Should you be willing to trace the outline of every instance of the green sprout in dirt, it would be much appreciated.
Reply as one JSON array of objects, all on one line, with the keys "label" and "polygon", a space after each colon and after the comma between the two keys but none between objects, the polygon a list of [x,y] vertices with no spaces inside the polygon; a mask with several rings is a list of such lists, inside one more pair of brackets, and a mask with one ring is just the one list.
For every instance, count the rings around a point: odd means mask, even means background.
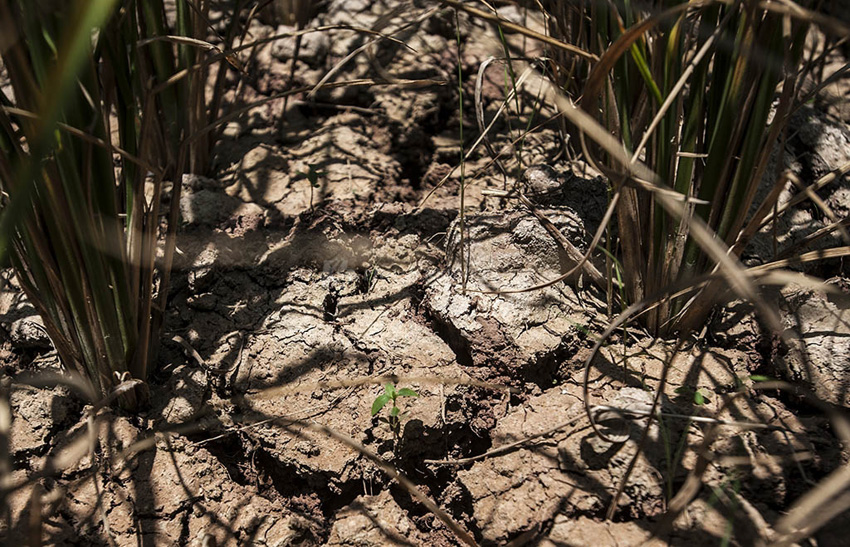
[{"label": "green sprout in dirt", "polygon": [[311,164],[312,165],[308,165],[308,172],[297,171],[295,181],[306,179],[310,184],[310,210],[313,211],[313,200],[314,188],[319,188],[319,178],[326,176],[326,172],[317,170],[315,166]]},{"label": "green sprout in dirt", "polygon": [[682,386],[675,389],[676,393],[681,395],[686,398],[692,400],[695,405],[702,406],[710,402],[710,399],[705,388],[696,388],[689,386]]},{"label": "green sprout in dirt", "polygon": [[418,393],[408,388],[397,389],[395,385],[391,383],[387,383],[384,388],[384,393],[375,398],[371,408],[371,416],[376,416],[390,401],[392,404],[388,418],[381,418],[381,420],[387,423],[391,429],[395,438],[397,438],[400,430],[401,422],[403,416],[397,403],[398,397],[419,397]]}]

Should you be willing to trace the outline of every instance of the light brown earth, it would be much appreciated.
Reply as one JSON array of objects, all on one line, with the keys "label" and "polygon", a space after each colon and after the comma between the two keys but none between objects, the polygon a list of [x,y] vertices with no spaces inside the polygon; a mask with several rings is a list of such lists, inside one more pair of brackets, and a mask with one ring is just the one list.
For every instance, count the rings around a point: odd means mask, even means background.
[{"label": "light brown earth", "polygon": [[[830,279],[838,294],[791,288],[771,296],[788,328],[800,329],[807,360],[779,345],[740,303],[718,311],[701,339],[688,344],[672,362],[660,406],[668,416],[651,426],[610,521],[605,514],[641,443],[646,418],[608,419],[610,443],[594,433],[583,412],[582,364],[609,320],[605,298],[585,276],[535,292],[492,294],[554,279],[570,265],[556,242],[522,204],[481,193],[517,184],[520,166],[507,179],[479,153],[466,162],[465,241],[459,238],[459,170],[434,189],[459,161],[457,90],[450,85],[386,86],[324,90],[311,99],[272,103],[229,125],[217,150],[214,176],[184,179],[183,226],[159,366],[151,378],[151,407],[138,416],[102,409],[93,435],[99,449],[38,483],[45,543],[75,545],[459,545],[454,533],[363,453],[310,424],[345,436],[401,472],[482,545],[637,545],[648,539],[698,459],[697,451],[712,425],[670,415],[710,417],[772,425],[770,429],[718,426],[703,487],[672,528],[648,544],[753,545],[806,490],[849,459],[826,416],[797,397],[753,390],[753,375],[785,378],[808,385],[820,398],[847,409],[850,358],[847,267],[837,260],[813,266],[809,273]],[[47,460],[88,436],[87,407],[68,388],[27,387],[25,373],[58,369],[49,341],[12,281],[2,296],[3,374],[11,383],[13,479],[39,474]],[[528,136],[520,153],[524,162],[547,175],[527,183],[534,203],[574,245],[584,250],[604,211],[607,187],[582,164],[559,158],[556,131],[547,127]],[[673,343],[652,340],[635,327],[616,335],[592,363],[589,404],[648,410]],[[385,43],[345,65],[337,80],[374,77],[377,65],[397,78],[451,81],[457,71],[453,16],[443,13],[402,34],[409,49]],[[801,110],[798,131],[782,155],[811,180],[850,159],[850,126],[829,108]],[[295,68],[300,83],[314,83],[364,39],[351,30],[310,35]],[[292,46],[283,42],[257,50],[239,101],[250,102],[280,91],[287,84]],[[382,389],[379,376],[397,376],[420,396],[399,400],[404,414],[398,437],[369,410]],[[334,0],[310,24],[373,24],[391,7],[379,2]],[[464,87],[470,96],[491,28],[462,16]],[[27,537],[34,486],[13,494],[1,533],[9,543]],[[812,208],[800,208],[780,230],[783,243],[795,241],[830,222]],[[850,518],[844,514],[817,534],[818,545],[838,545],[850,530]],[[504,95],[501,69],[492,69],[483,93],[488,117]],[[823,196],[842,217],[850,210],[850,185],[845,178]],[[433,462],[468,458],[559,426],[563,427],[512,449],[460,465]],[[766,238],[747,253],[747,260],[762,262],[772,255]],[[509,128],[497,123],[493,148],[511,147]],[[322,173],[317,188],[298,175],[312,167]],[[256,21],[250,31],[256,39],[276,30]],[[150,445],[126,458],[122,452],[144,438]],[[409,10],[384,29],[411,19]]]}]

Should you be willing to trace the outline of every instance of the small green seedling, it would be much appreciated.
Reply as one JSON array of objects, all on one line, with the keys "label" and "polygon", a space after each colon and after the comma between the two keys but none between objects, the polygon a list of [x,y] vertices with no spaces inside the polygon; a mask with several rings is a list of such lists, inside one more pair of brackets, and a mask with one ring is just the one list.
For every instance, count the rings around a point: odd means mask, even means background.
[{"label": "small green seedling", "polygon": [[394,436],[398,437],[402,415],[397,403],[398,397],[419,397],[418,393],[408,388],[397,389],[392,383],[387,383],[384,387],[384,393],[375,398],[371,408],[371,414],[373,417],[379,413],[392,400],[392,406],[388,418],[381,419],[389,425],[393,432]]},{"label": "small green seedling", "polygon": [[318,171],[314,165],[310,164],[308,167],[308,172],[297,171],[295,181],[305,179],[310,183],[310,209],[313,210],[313,189],[319,187],[319,178],[325,176],[326,172],[322,171]]},{"label": "small green seedling", "polygon": [[694,404],[698,406],[704,405],[711,401],[706,390],[702,388],[695,389],[689,386],[683,386],[676,389],[675,392],[688,397],[692,396]]},{"label": "small green seedling", "polygon": [[747,385],[746,380],[748,379],[753,382],[757,384],[759,383],[775,381],[775,379],[767,376],[755,374],[756,375],[742,376],[735,376],[735,389],[739,391],[747,389]]},{"label": "small green seedling", "polygon": [[774,381],[774,379],[770,377],[762,375],[752,375],[748,378],[754,382],[767,382]]}]

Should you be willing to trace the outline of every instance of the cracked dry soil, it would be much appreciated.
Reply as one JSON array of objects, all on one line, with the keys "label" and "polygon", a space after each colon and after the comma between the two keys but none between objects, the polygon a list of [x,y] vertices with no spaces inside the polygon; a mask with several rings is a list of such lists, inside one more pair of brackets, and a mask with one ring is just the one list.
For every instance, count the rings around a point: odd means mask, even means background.
[{"label": "cracked dry soil", "polygon": [[[596,435],[583,417],[582,364],[609,319],[603,295],[583,276],[533,292],[493,294],[555,279],[571,265],[556,242],[522,204],[481,192],[513,186],[484,156],[472,156],[466,170],[484,173],[466,188],[466,232],[459,240],[457,172],[420,209],[417,205],[451,169],[458,159],[456,92],[450,85],[411,89],[383,86],[323,91],[314,102],[271,103],[228,127],[217,150],[215,177],[186,177],[181,207],[183,222],[159,366],[151,379],[151,407],[138,416],[104,409],[97,434],[100,449],[50,478],[13,494],[2,534],[9,543],[26,537],[32,491],[43,494],[43,539],[56,545],[459,545],[458,540],[444,524],[358,450],[309,426],[317,423],[355,441],[398,469],[483,545],[637,545],[647,539],[694,464],[709,425],[685,418],[668,417],[652,425],[611,521],[603,516],[640,443],[645,417],[612,424],[621,442],[611,443]],[[761,536],[756,514],[771,524],[818,480],[848,460],[826,418],[796,399],[752,390],[721,412],[725,401],[761,374],[810,383],[826,401],[847,407],[849,355],[846,288],[842,297],[789,289],[775,296],[788,327],[803,331],[801,342],[825,367],[796,362],[761,329],[748,307],[735,303],[717,313],[703,340],[675,356],[660,407],[669,416],[699,415],[776,426],[765,429],[722,428],[710,446],[714,457],[699,495],[657,544],[751,544]],[[11,449],[17,478],[37,473],[48,459],[87,434],[84,405],[65,388],[41,389],[13,382],[23,372],[58,368],[31,308],[12,283],[2,300],[4,374],[13,379]],[[534,205],[582,251],[604,214],[607,184],[580,164],[559,160],[556,129],[545,127],[524,141],[523,159],[538,170],[525,181]],[[593,404],[646,409],[672,345],[633,331],[607,345],[592,365],[589,394]],[[436,15],[403,36],[414,51],[383,44],[374,57],[401,76],[450,81],[457,70],[452,21]],[[850,128],[845,121],[815,111],[783,161],[818,174],[850,159]],[[311,37],[297,60],[297,78],[313,84],[363,40],[351,32],[336,31]],[[256,51],[252,76],[240,100],[247,102],[281,91],[288,77],[290,48],[271,44]],[[383,385],[365,380],[394,375],[419,395],[401,400],[403,419],[397,436],[369,410]],[[388,9],[384,2],[332,1],[313,23],[326,25],[354,21],[369,27]],[[472,75],[488,54],[479,44],[493,29],[463,17],[463,73]],[[801,210],[786,236],[793,241],[826,225],[810,210]],[[850,528],[848,515],[836,519],[816,536],[819,545],[839,544]],[[846,287],[846,270],[836,260],[811,271]],[[346,78],[368,77],[375,65],[365,56],[345,66]],[[488,116],[497,109],[503,88],[496,77],[484,88]],[[828,197],[835,209],[850,208],[846,179]],[[147,449],[124,459],[121,452],[145,437],[153,439]],[[475,457],[532,435],[536,439],[482,459]],[[316,188],[300,175],[312,166],[323,174]],[[497,125],[495,148],[509,145],[508,130]],[[251,34],[260,38],[276,30],[256,21]],[[756,246],[746,256],[764,261],[769,245]]]}]

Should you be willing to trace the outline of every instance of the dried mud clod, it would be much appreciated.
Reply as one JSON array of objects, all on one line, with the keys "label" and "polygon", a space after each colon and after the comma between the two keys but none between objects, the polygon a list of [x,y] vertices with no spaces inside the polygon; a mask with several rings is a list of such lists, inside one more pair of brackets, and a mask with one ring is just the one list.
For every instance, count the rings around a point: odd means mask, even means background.
[{"label": "dried mud clod", "polygon": [[788,286],[778,291],[769,291],[766,295],[770,302],[775,302],[786,330],[782,333],[771,333],[760,323],[752,306],[737,302],[718,312],[713,340],[724,347],[744,352],[747,372],[756,376],[781,378],[809,389],[822,401],[844,407],[850,406],[848,378],[850,358],[850,347],[847,342],[850,319],[847,311],[850,307],[847,290],[837,279],[827,283],[825,292],[799,286]]},{"label": "dried mud clod", "polygon": [[797,288],[790,288],[783,291],[781,303],[783,322],[788,328],[792,338],[791,347],[773,353],[777,372],[792,382],[803,382],[822,400],[839,406],[850,407],[850,295],[839,290],[829,293]]},{"label": "dried mud clod", "polygon": [[[581,301],[573,288],[563,283],[541,290],[499,295],[499,291],[530,287],[558,277],[567,267],[566,258],[554,240],[534,218],[518,208],[500,212],[489,212],[466,215],[462,249],[459,224],[455,222],[449,230],[448,251],[451,262],[448,271],[427,284],[423,302],[436,328],[455,352],[459,361],[478,378],[522,386],[529,381],[545,388],[555,380],[554,375],[559,368],[556,356],[582,328],[591,323],[594,309],[585,301]],[[576,244],[581,245],[587,236],[580,218],[567,205],[543,209],[552,222]]]},{"label": "dried mud clod", "polygon": [[[474,520],[485,544],[500,544],[520,538],[557,542],[570,522],[602,519],[635,453],[646,426],[645,418],[626,421],[598,416],[608,435],[624,442],[610,442],[598,437],[582,419],[565,425],[561,430],[504,454],[465,466],[457,472],[457,485],[471,501]],[[695,453],[710,426],[681,418],[690,415],[717,415],[727,384],[734,384],[741,371],[732,364],[743,360],[731,353],[682,354],[673,364],[670,385],[659,407],[666,416],[652,425],[618,503],[614,520],[640,524],[598,524],[599,531],[620,529],[639,543],[648,538],[651,528],[645,525],[664,512],[669,496],[679,488],[696,463]],[[712,445],[713,467],[702,477],[705,483],[722,490],[736,485],[743,467],[748,478],[735,488],[767,518],[774,518],[779,508],[809,488],[803,484],[808,478],[835,468],[840,447],[830,437],[825,419],[798,418],[775,399],[765,397],[760,400],[742,400],[724,414],[728,419],[758,422],[770,418],[787,429],[742,431],[736,428],[722,429]],[[491,432],[494,448],[551,429],[553,425],[584,413],[583,397],[579,385],[569,383],[550,389],[509,411]],[[603,377],[591,383],[592,403],[633,410],[650,410],[653,395],[642,382],[656,377],[664,363],[662,348],[647,348],[642,352],[632,353],[624,367],[635,375],[624,377],[629,387],[617,387]],[[659,539],[661,545],[687,538],[700,543],[715,541],[706,522],[726,522],[708,493],[694,501],[694,512],[681,516],[668,536]],[[735,523],[736,537],[756,541],[759,523],[740,518]],[[706,395],[702,405],[695,405],[692,391],[682,390],[683,386],[699,386]],[[613,370],[607,377],[623,378]],[[609,365],[599,362],[601,371]]]}]

